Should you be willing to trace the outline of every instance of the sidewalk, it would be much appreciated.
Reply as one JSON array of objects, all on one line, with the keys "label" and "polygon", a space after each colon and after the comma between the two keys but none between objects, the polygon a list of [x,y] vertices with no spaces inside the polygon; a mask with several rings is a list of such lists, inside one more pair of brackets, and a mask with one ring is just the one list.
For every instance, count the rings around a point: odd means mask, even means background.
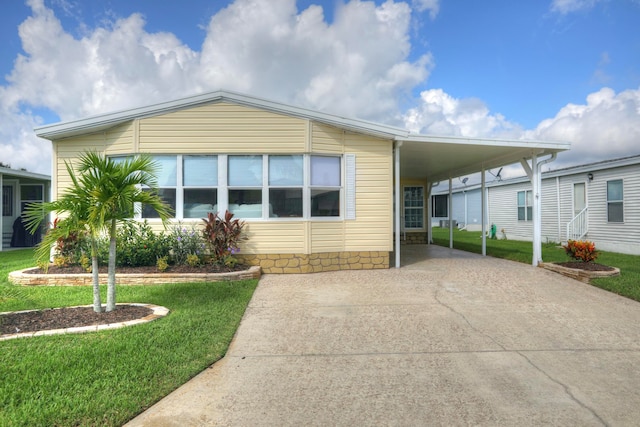
[{"label": "sidewalk", "polygon": [[432,246],[403,247],[403,269],[263,276],[226,357],[126,425],[131,426],[230,426],[315,425],[319,426],[392,425],[635,425],[640,418],[640,304],[548,271],[523,264]]}]

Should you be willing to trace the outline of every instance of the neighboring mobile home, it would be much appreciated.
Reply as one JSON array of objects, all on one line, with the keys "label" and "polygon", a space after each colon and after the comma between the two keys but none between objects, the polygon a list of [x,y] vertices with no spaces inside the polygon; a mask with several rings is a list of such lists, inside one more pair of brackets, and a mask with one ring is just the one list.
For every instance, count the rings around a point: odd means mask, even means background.
[{"label": "neighboring mobile home", "polygon": [[[53,198],[71,182],[63,162],[75,162],[84,150],[93,150],[111,157],[131,156],[140,153],[151,154],[162,168],[159,178],[160,195],[175,209],[175,222],[199,224],[206,213],[229,210],[246,222],[247,240],[240,249],[243,262],[261,265],[264,272],[308,272],[345,269],[386,268],[393,264],[389,257],[395,251],[395,264],[399,265],[400,228],[425,229],[424,201],[428,199],[430,184],[452,174],[470,173],[568,149],[570,144],[558,143],[438,137],[411,134],[404,129],[336,116],[235,93],[221,91],[154,105],[36,128],[37,135],[53,142]],[[141,208],[137,217],[160,226],[153,212]],[[399,222],[401,204],[410,204],[413,213]]]},{"label": "neighboring mobile home", "polygon": [[[544,172],[542,178],[542,240],[550,242],[565,242],[569,239],[595,241],[597,249],[640,255],[640,155],[604,161]],[[532,240],[533,195],[530,182],[525,177],[487,183],[487,225],[496,224],[497,237],[521,240]],[[476,186],[457,188],[452,192],[453,202],[452,216],[459,226],[474,229],[480,208],[480,187]],[[433,198],[440,198],[440,203],[445,206],[442,219],[448,219],[447,204],[448,192],[440,192]],[[466,197],[467,211],[461,202]],[[434,221],[433,225],[438,226],[440,222]]]},{"label": "neighboring mobile home", "polygon": [[49,176],[0,166],[0,186],[2,190],[2,203],[0,207],[0,228],[2,232],[2,239],[0,243],[0,251],[13,247],[30,247],[35,245],[41,240],[41,233],[32,234],[27,232],[22,221],[21,214],[28,203],[49,201],[50,187],[51,181]]}]

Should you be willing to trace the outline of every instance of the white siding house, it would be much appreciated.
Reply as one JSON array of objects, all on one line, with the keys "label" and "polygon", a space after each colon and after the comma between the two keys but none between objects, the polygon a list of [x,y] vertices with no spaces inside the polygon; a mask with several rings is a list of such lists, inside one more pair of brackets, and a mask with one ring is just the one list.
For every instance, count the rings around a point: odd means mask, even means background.
[{"label": "white siding house", "polygon": [[[543,173],[541,197],[542,201],[542,242],[565,242],[570,239],[594,240],[598,249],[640,255],[640,155],[582,165]],[[487,227],[495,224],[498,232],[496,237],[520,240],[532,240],[532,203],[531,184],[526,177],[499,181],[486,184],[488,196],[487,205]],[[467,223],[469,229],[473,229],[472,219],[480,209],[480,188],[476,185],[453,190],[453,208],[452,217],[461,229]],[[448,192],[438,192],[438,196],[448,197]],[[460,200],[466,196],[466,211]],[[437,227],[440,223],[434,219],[432,225]]]}]

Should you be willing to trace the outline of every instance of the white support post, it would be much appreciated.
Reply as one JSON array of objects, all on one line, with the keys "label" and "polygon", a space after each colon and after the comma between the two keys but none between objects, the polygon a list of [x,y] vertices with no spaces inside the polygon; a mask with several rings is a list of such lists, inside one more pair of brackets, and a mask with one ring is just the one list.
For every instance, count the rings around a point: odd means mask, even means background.
[{"label": "white support post", "polygon": [[[3,222],[4,220],[3,203],[0,203],[0,252],[4,251],[3,250],[4,230],[4,226]],[[2,191],[3,187],[3,175],[4,174],[0,173],[0,191]]]},{"label": "white support post", "polygon": [[486,180],[484,166],[481,172],[481,210],[482,244],[482,255],[486,257],[486,231],[487,213],[486,215],[487,209],[487,197],[485,189]]},{"label": "white support post", "polygon": [[401,201],[400,192],[400,147],[403,142],[396,142],[394,150],[395,158],[394,157],[395,167],[395,219],[395,268],[400,268],[400,263],[401,259],[400,254],[400,221],[402,220],[400,217],[400,205]]},{"label": "white support post", "polygon": [[532,184],[533,202],[533,249],[532,265],[536,267],[541,259],[541,223],[540,212],[541,214],[540,205],[540,167],[537,160],[537,155],[533,154],[531,160],[532,164],[531,165],[532,174],[531,179]]},{"label": "white support post", "polygon": [[452,179],[450,176],[449,180],[449,184],[448,207],[448,213],[449,235],[449,245],[450,249],[453,249],[453,225],[452,220],[453,222],[452,213]]},{"label": "white support post", "polygon": [[430,245],[432,242],[432,199],[431,195],[432,193],[433,183],[428,183],[427,188],[427,204],[426,202],[427,210],[426,220],[427,240],[427,245]]}]

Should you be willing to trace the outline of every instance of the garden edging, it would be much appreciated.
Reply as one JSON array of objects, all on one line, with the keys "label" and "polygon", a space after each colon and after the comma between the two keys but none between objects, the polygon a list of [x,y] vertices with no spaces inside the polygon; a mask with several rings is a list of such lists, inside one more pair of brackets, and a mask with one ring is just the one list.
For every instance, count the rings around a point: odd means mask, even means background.
[{"label": "garden edging", "polygon": [[588,284],[590,280],[594,278],[616,276],[620,274],[620,270],[613,266],[611,271],[592,271],[566,267],[552,263],[539,263],[538,266],[545,269],[549,270],[580,281]]},{"label": "garden edging", "polygon": [[[252,266],[246,270],[220,273],[155,273],[151,274],[137,273],[128,273],[116,274],[116,283],[122,285],[150,285],[172,283],[213,282],[224,281],[232,281],[250,279],[259,279],[261,275],[261,268],[258,266]],[[35,267],[25,269],[9,273],[8,278],[10,282],[18,285],[33,286],[79,286],[92,284],[92,274],[88,273],[78,274],[47,274],[25,273]],[[107,282],[107,274],[100,274],[99,279],[101,284]]]}]

